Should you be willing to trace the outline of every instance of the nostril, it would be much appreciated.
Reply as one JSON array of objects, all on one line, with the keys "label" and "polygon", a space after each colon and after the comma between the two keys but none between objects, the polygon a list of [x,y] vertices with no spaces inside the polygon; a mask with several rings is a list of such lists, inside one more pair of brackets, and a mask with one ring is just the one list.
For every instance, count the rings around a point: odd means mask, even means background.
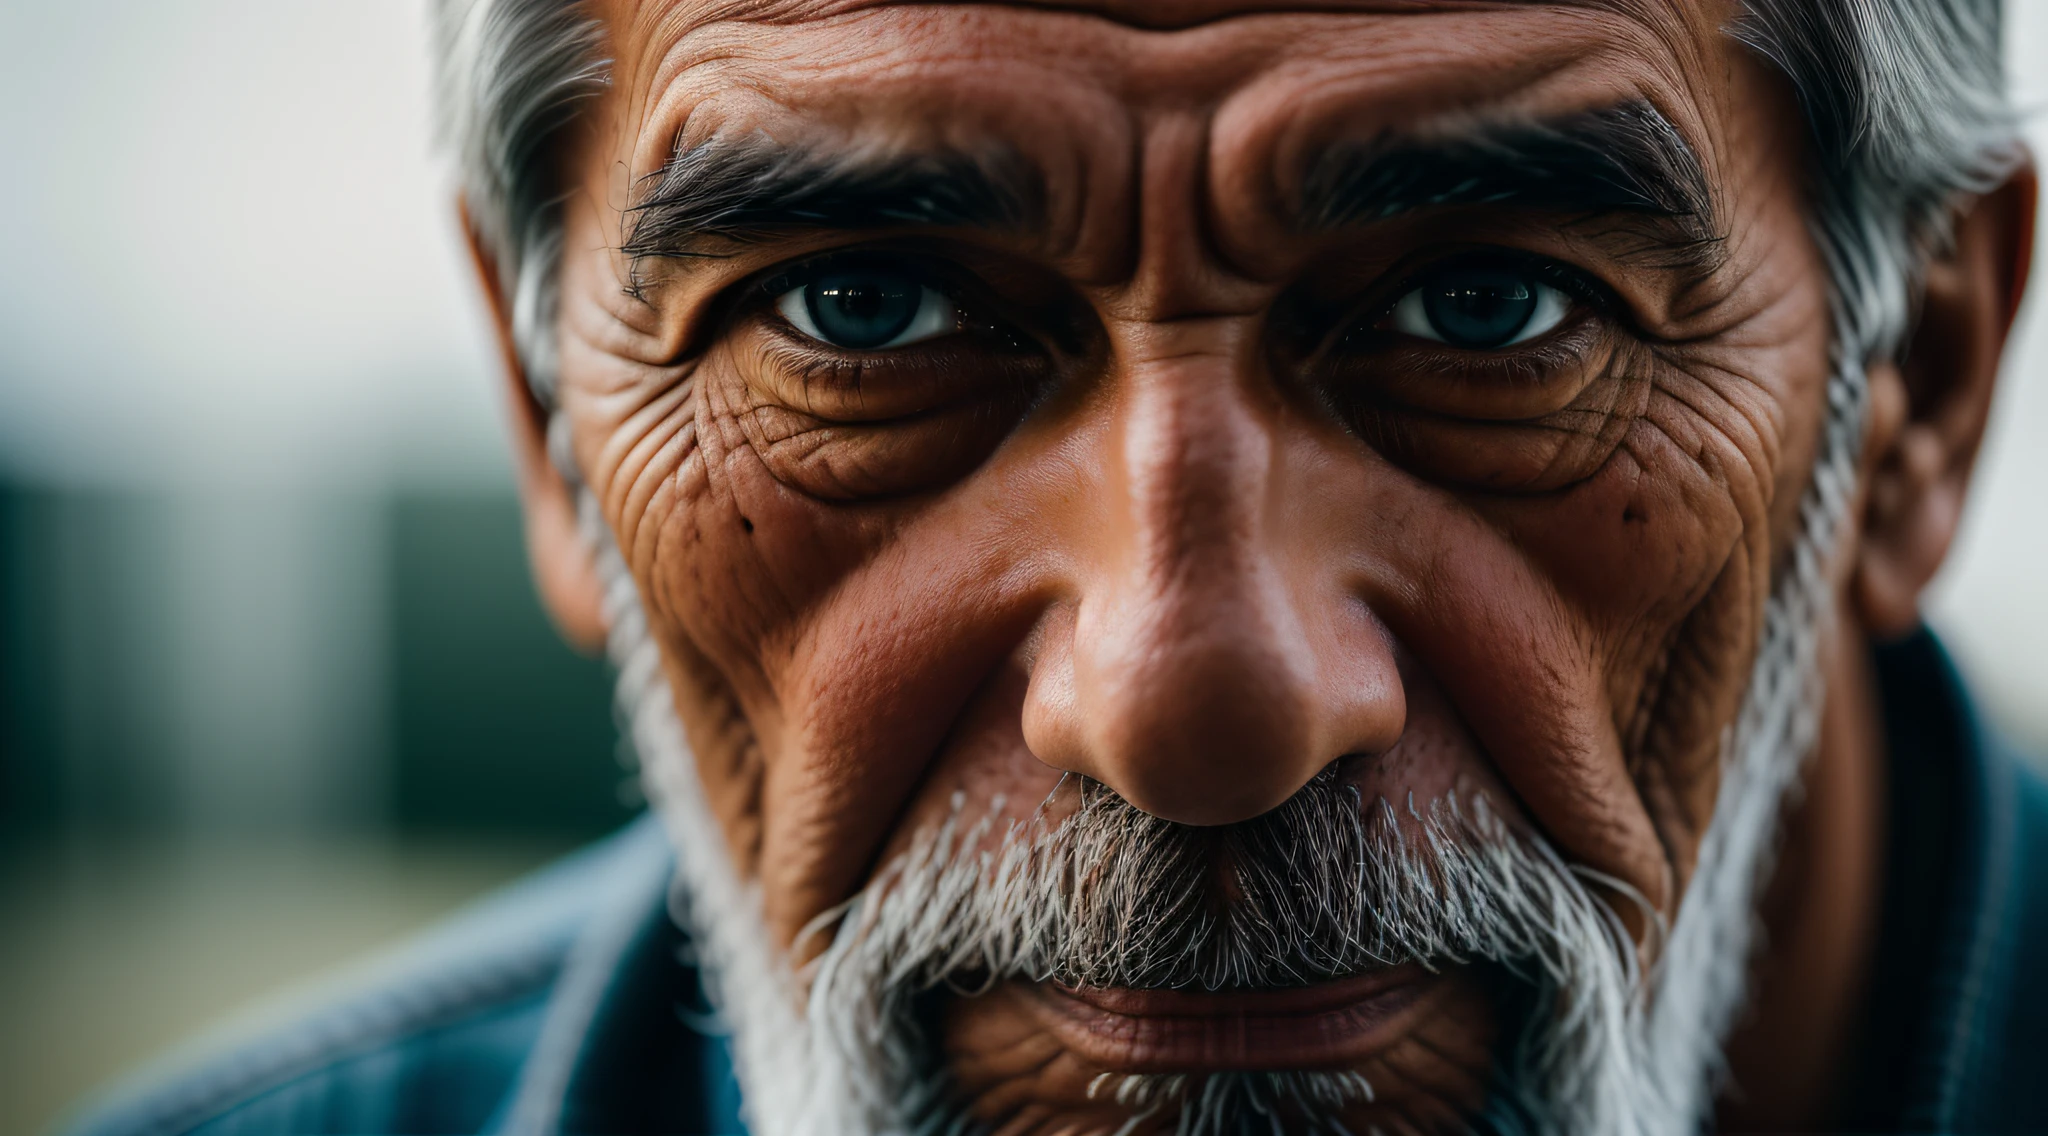
[{"label": "nostril", "polygon": [[1382,749],[1386,683],[1362,680],[1356,660],[1332,660],[1300,626],[1290,603],[1253,604],[1244,592],[1207,603],[1084,606],[1049,620],[1034,638],[1030,687],[1024,710],[1024,741],[1040,762],[1097,780],[1143,812],[1187,825],[1210,826],[1241,822],[1276,808],[1316,777],[1332,777],[1345,758],[1373,755]]}]

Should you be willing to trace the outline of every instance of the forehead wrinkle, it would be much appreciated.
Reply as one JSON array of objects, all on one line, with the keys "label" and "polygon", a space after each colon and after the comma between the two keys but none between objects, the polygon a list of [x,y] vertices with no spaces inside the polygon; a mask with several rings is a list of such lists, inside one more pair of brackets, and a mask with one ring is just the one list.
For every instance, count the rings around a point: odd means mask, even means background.
[{"label": "forehead wrinkle", "polygon": [[[649,37],[641,58],[660,57],[655,69],[662,82],[652,94],[660,107],[646,114],[634,164],[636,172],[656,170],[677,152],[675,140],[660,138],[659,120],[667,118],[676,123],[672,137],[703,136],[737,117],[763,122],[816,125],[818,109],[794,104],[786,100],[787,76],[814,87],[842,61],[821,62],[809,52],[775,59],[777,37],[764,37],[758,49],[748,42],[747,26],[787,25],[818,18],[853,16],[887,10],[924,11],[930,19],[942,20],[946,12],[1038,12],[1055,18],[1061,14],[1096,14],[1090,4],[980,3],[951,6],[893,3],[882,0],[727,0],[721,4],[678,2],[634,8],[640,33]],[[1446,3],[1228,4],[1230,17],[1302,14],[1484,15],[1495,12],[1525,20],[1545,9],[1589,15],[1599,12],[1635,27],[1633,32],[1605,38],[1619,49],[1617,54],[1663,74],[1663,82],[1645,74],[1650,89],[1668,88],[1651,101],[1662,105],[1681,88],[1689,91],[1700,49],[1682,29],[1697,22],[1698,11],[1680,12],[1667,5],[1619,0],[1534,0],[1524,3]],[[1094,85],[1106,99],[1120,102],[1136,120],[1153,116],[1132,98],[1165,95],[1151,79],[1171,76],[1166,64],[1185,67],[1185,61],[1148,51],[1139,53],[1110,53],[1114,58],[1092,65],[1083,51],[1058,60],[1072,63],[1083,89]],[[1217,39],[1221,32],[1212,28],[1201,51],[1217,60],[1242,63],[1220,77],[1213,68],[1187,67],[1216,89],[1214,107],[1229,103],[1248,75],[1273,74],[1275,53],[1284,52],[1287,27],[1277,24],[1266,33]],[[1048,189],[1050,198],[1076,197],[1052,210],[1076,236],[1095,223],[1067,216],[1072,210],[1096,214],[1107,202],[1080,199],[1099,197],[1087,170],[1099,167],[1099,147],[1075,145],[1071,152],[1050,156],[1063,173]],[[892,64],[883,72],[921,69],[933,58],[914,37],[848,35],[843,62],[857,66],[872,59]],[[930,47],[941,60],[972,64],[995,41],[984,27],[962,47],[939,37]],[[1547,73],[1574,70],[1581,59],[1559,57],[1536,73],[1526,74],[1515,91],[1493,92],[1494,100],[1511,100],[1547,85]],[[863,134],[871,123],[883,133],[913,139],[921,130],[917,125],[871,117],[864,123],[857,110],[846,115]],[[1448,91],[1447,109],[1468,115],[1486,109],[1483,101],[1458,98]],[[947,115],[958,116],[957,104],[934,113],[922,130],[943,132]],[[1681,135],[1691,142],[1698,126],[1687,113],[1676,118]],[[1130,28],[1140,43],[1175,33]],[[1694,143],[1704,165],[1715,166],[1712,148]],[[999,119],[1002,100],[968,99],[968,105],[981,101]],[[1180,92],[1180,106],[1203,94],[1198,89]],[[694,81],[679,81],[688,72],[704,69],[710,74]],[[1281,168],[1271,166],[1269,150],[1266,177],[1287,177]],[[897,79],[898,92],[914,90],[915,80]],[[1096,84],[1086,83],[1086,68],[1101,70]],[[1015,123],[1003,122],[994,135],[1001,138]],[[1033,58],[1020,52],[1015,61],[1030,64]],[[822,29],[826,44],[836,48],[830,32]],[[1140,206],[1136,200],[1126,200],[1122,210]],[[1133,152],[1142,148],[1142,141],[1133,137]],[[988,26],[1000,31],[1000,20]],[[1369,47],[1372,35],[1360,40]]]},{"label": "forehead wrinkle", "polygon": [[[688,9],[684,25],[737,22],[778,25],[843,16],[869,10],[893,7],[968,7],[1009,8],[1090,15],[1107,22],[1147,31],[1176,31],[1247,17],[1290,14],[1422,14],[1536,7],[1604,9],[1624,13],[1643,13],[1653,8],[1677,6],[1649,0],[1013,0],[967,0],[959,4],[938,0],[660,0],[649,7],[671,18]],[[634,0],[612,0],[612,8]]]},{"label": "forehead wrinkle", "polygon": [[[1720,237],[1727,218],[1724,195],[1729,187],[1723,107],[1708,79],[1717,74],[1716,55],[1734,43],[1708,26],[1701,41],[1699,21],[1656,4],[1543,4],[1554,13],[1489,7],[1514,23],[1504,34],[1514,49],[1496,52],[1498,66],[1470,36],[1425,36],[1416,42],[1436,45],[1420,59],[1404,49],[1375,67],[1376,47],[1368,36],[1358,47],[1293,60],[1232,95],[1219,117],[1219,153],[1226,156],[1209,174],[1222,195],[1252,209],[1224,222],[1240,233],[1231,251],[1255,276],[1286,272],[1293,259],[1280,250],[1298,228],[1298,208],[1306,183],[1334,148],[1368,149],[1375,141],[1453,139],[1472,131],[1567,120],[1577,115],[1632,103],[1649,108],[1668,124],[1704,174],[1701,201],[1720,222],[1695,236]],[[1703,245],[1663,268],[1710,268],[1720,253]]]},{"label": "forehead wrinkle", "polygon": [[[731,129],[736,118],[772,121],[785,132],[863,134],[875,142],[878,135],[895,134],[897,143],[937,141],[963,149],[962,140],[945,132],[963,121],[956,104],[941,111],[891,119],[861,112],[910,87],[905,78],[945,71],[939,86],[946,86],[975,64],[1015,65],[1034,62],[1024,55],[1002,56],[984,49],[1004,39],[989,33],[954,43],[856,27],[833,43],[814,36],[801,56],[779,48],[789,37],[761,38],[755,25],[770,21],[759,19],[668,21],[688,25],[650,45],[646,55],[658,58],[644,87],[655,96],[641,126],[671,118],[682,142],[703,141],[712,131]],[[655,171],[678,142],[661,138],[655,152],[637,156],[636,176]],[[862,94],[866,99],[839,98],[837,107],[820,106],[815,93],[843,81],[848,90],[832,91],[833,95]],[[801,6],[845,8],[845,14],[885,8],[929,8],[933,5],[866,4]],[[991,5],[971,4],[960,9],[985,9]]]},{"label": "forehead wrinkle", "polygon": [[[1101,110],[1120,115],[1127,109],[1108,82],[1059,82],[1078,69],[1071,56],[1023,53],[996,59],[985,45],[1005,43],[1002,26],[991,24],[963,46],[938,38],[920,42],[917,25],[897,25],[896,34],[820,35],[761,37],[759,26],[696,21],[689,34],[653,45],[642,55],[657,59],[632,146],[631,184],[642,185],[683,149],[713,138],[753,136],[819,151],[878,154],[1007,152],[1040,171],[1034,246],[1055,260],[1093,259],[1100,243],[1090,234],[1120,180],[1103,172],[1116,161],[1094,142],[1114,140],[1129,128],[1120,120],[1103,131]],[[1044,82],[1063,95],[1032,100],[989,97],[989,64],[1022,72],[1019,90]],[[834,50],[836,37],[849,44],[841,57],[821,56],[807,46],[815,38]],[[920,89],[943,91],[952,84],[954,98],[919,101]],[[941,73],[929,85],[918,81],[936,66]]]},{"label": "forehead wrinkle", "polygon": [[[987,10],[1087,16],[1140,33],[1168,33],[1201,29],[1225,21],[1288,16],[1427,16],[1541,9],[1604,11],[1627,16],[1643,24],[1668,23],[1676,5],[1650,0],[1318,0],[1306,3],[1295,0],[952,0],[656,0],[642,5],[633,0],[605,0],[612,9],[631,4],[634,16],[626,22],[643,42],[676,44],[712,26],[723,24],[781,27],[841,19],[884,10],[925,9],[935,13]],[[1719,7],[1732,7],[1740,0],[1719,0]],[[1679,16],[1680,24],[1697,23]]]},{"label": "forehead wrinkle", "polygon": [[[754,51],[743,29],[747,25],[783,25],[841,19],[866,13],[921,10],[941,20],[945,14],[1010,10],[1027,13],[1090,15],[1103,4],[1023,1],[945,4],[902,2],[898,0],[730,0],[707,4],[686,0],[671,0],[636,10],[635,33],[645,46],[644,56],[659,56],[646,89],[667,91],[683,73],[728,62],[772,61],[781,69],[778,75],[719,72],[723,85],[740,84],[767,102],[780,101],[767,89],[788,76],[817,75],[847,63],[881,63],[880,70],[861,76],[870,86],[884,82],[897,68],[924,69],[936,62],[988,59],[1003,63],[1007,36],[981,33],[950,47],[943,36],[924,42],[893,41],[863,33],[846,38],[877,41],[846,48],[831,45],[829,58],[807,57],[774,57],[773,49]],[[1270,72],[1284,68],[1284,36],[1208,36],[1199,66],[1147,50],[1151,30],[1132,25],[1134,51],[1107,53],[1112,70],[1093,74],[1129,104],[1178,102],[1211,93],[1220,105],[1254,68]],[[1638,25],[1663,25],[1661,39],[1668,49],[1687,36],[1672,34],[1672,11],[1667,6],[1626,0],[1384,0],[1370,3],[1228,4],[1232,18],[1264,16],[1404,15],[1514,13],[1526,16],[1532,9],[1595,10],[1626,14]],[[697,40],[716,25],[732,25],[730,33],[700,46]],[[1082,59],[1106,53],[1072,52],[1067,59]],[[904,61],[892,66],[889,56],[901,54]],[[1554,67],[1568,67],[1571,60],[1556,60]],[[636,173],[649,172],[651,164],[638,167]]]}]

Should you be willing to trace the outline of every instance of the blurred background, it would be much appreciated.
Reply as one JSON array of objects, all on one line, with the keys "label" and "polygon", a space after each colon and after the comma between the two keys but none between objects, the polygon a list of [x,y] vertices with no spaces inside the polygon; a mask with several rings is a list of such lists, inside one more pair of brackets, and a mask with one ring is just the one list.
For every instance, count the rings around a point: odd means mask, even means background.
[{"label": "blurred background", "polygon": [[[604,667],[560,646],[532,596],[494,397],[485,318],[470,290],[444,174],[431,155],[422,0],[110,0],[92,5],[0,0],[0,1134],[37,1131],[92,1085],[261,996],[415,929],[479,892],[619,823],[638,807],[612,728]],[[2048,305],[2037,295],[2023,319],[1964,536],[1931,609],[1998,720],[2040,751],[2048,740]],[[2048,3],[2009,4],[2012,70],[2025,107],[2048,105]]]}]

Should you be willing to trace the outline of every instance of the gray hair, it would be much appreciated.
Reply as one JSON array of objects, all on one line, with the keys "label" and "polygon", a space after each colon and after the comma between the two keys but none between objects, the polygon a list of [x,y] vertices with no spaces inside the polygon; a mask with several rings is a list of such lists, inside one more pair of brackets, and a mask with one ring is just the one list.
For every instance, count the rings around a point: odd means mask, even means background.
[{"label": "gray hair", "polygon": [[1808,536],[1832,536],[1852,500],[1868,391],[1864,368],[1873,360],[1897,358],[1912,333],[1924,268],[1930,255],[1946,249],[1958,199],[1993,189],[2015,168],[2024,152],[2004,76],[2002,0],[1751,0],[1732,33],[1788,76],[1807,118],[1811,145],[1812,227],[1832,280],[1833,372],[1826,394],[1829,414],[1801,519]]},{"label": "gray hair", "polygon": [[1815,227],[1835,282],[1838,352],[1858,362],[1895,355],[1910,333],[1919,271],[1927,255],[1948,242],[1950,211],[1959,196],[1987,192],[2012,171],[2020,156],[2018,121],[2008,99],[2003,66],[2001,0],[1753,0],[1733,32],[1791,79],[1807,117],[1812,141]]},{"label": "gray hair", "polygon": [[605,29],[577,0],[431,0],[439,134],[452,159],[470,226],[493,260],[501,294],[509,300],[512,337],[532,390],[552,410],[555,386],[555,331],[561,239],[560,204],[565,188],[561,146],[586,109],[609,85],[610,62],[604,55]]},{"label": "gray hair", "polygon": [[1826,566],[1855,493],[1868,396],[1867,364],[1898,356],[1911,334],[1924,267],[1949,244],[1957,200],[1996,187],[2024,153],[2003,77],[2001,0],[1751,0],[1731,32],[1789,78],[1809,122],[1811,226],[1831,274],[1833,336],[1823,435],[1801,507],[1791,559],[1772,590],[1744,704],[1725,753],[1722,788],[1658,973],[1650,1027],[1669,1065],[1697,1064],[1725,1077],[1718,1048],[1741,1007],[1755,928],[1753,898],[1770,869],[1780,810],[1819,728],[1818,648],[1831,608]]}]

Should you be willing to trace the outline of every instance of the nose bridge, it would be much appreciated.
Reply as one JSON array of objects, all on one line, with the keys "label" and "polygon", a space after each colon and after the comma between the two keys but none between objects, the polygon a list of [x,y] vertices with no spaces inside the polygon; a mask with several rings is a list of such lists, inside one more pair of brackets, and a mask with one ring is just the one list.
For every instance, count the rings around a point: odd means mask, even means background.
[{"label": "nose bridge", "polygon": [[1230,329],[1189,329],[1164,347],[1128,364],[1115,435],[1117,453],[1103,455],[1119,476],[1112,508],[1120,514],[1109,535],[1124,535],[1130,544],[1121,551],[1136,578],[1124,582],[1158,592],[1157,599],[1173,601],[1175,593],[1214,591],[1228,593],[1237,577],[1257,569],[1260,530],[1273,472],[1276,440],[1246,385]]},{"label": "nose bridge", "polygon": [[1220,824],[1249,818],[1276,806],[1343,752],[1391,744],[1383,714],[1358,713],[1375,694],[1331,690],[1321,677],[1327,671],[1356,673],[1357,667],[1326,668],[1313,628],[1318,606],[1342,598],[1316,594],[1314,566],[1294,562],[1314,554],[1319,542],[1292,539],[1279,501],[1284,417],[1258,385],[1237,330],[1221,320],[1179,329],[1120,360],[1112,420],[1098,459],[1106,475],[1077,573],[1078,602],[1063,635],[1038,656],[1026,709],[1026,740],[1043,761],[1101,780],[1143,810],[1187,824]]}]

